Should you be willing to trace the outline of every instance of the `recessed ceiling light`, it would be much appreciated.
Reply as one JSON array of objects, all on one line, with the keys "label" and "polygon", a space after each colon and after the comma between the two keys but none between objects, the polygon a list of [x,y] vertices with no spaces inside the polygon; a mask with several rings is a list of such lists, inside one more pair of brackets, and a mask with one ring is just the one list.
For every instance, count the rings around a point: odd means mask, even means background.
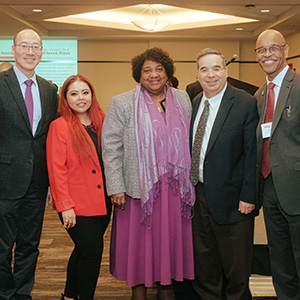
[{"label": "recessed ceiling light", "polygon": [[261,12],[264,13],[269,13],[271,11],[268,9],[262,9]]},{"label": "recessed ceiling light", "polygon": [[239,27],[235,29],[238,31],[243,31],[243,28]]},{"label": "recessed ceiling light", "polygon": [[36,12],[42,12],[42,10],[40,9],[34,9],[31,11]]},{"label": "recessed ceiling light", "polygon": [[[170,24],[159,31],[167,31],[188,29],[214,26],[231,25],[240,26],[244,23],[255,22],[259,20],[233,16],[189,9],[185,9],[173,6],[151,4],[151,6],[159,10],[160,13],[156,14],[154,19],[161,20],[168,20]],[[119,29],[140,31],[145,30],[132,24],[137,20],[142,19],[148,20],[153,18],[143,14],[143,11],[149,7],[149,5],[132,5],[134,6],[121,7],[117,9],[114,9],[98,11],[49,19],[43,20],[46,21],[64,23],[85,25],[88,26],[95,26]]]}]

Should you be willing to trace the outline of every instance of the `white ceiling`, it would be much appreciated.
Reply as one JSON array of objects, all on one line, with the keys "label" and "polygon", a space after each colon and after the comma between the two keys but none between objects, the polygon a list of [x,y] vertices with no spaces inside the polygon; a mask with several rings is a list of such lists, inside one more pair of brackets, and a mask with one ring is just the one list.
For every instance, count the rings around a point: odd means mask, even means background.
[{"label": "white ceiling", "polygon": [[[300,31],[300,0],[262,0],[258,1],[254,0],[250,1],[240,0],[195,0],[145,1],[113,0],[31,0],[24,1],[20,0],[0,0],[0,37],[6,37],[13,36],[22,29],[30,27],[37,31],[43,36],[77,37],[79,39],[172,39],[180,38],[191,39],[255,39],[260,32],[268,28],[272,28],[281,31],[284,35],[288,35],[294,32]],[[157,3],[185,8],[193,9],[226,14],[240,17],[257,19],[259,22],[236,25],[216,26],[205,28],[199,28],[178,30],[161,32],[142,32],[131,30],[114,29],[105,27],[98,27],[49,22],[43,21],[44,19],[61,17],[69,15],[129,6],[140,4],[159,4]],[[42,9],[42,13],[34,13],[32,9]],[[270,9],[270,13],[262,13],[260,9]],[[243,27],[244,31],[237,31],[236,27]],[[247,5],[254,5],[248,8]]]}]

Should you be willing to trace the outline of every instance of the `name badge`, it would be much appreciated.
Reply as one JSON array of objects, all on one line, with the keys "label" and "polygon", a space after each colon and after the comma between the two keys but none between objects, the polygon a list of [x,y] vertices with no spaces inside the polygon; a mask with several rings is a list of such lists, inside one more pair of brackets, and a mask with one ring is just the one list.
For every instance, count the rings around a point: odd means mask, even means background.
[{"label": "name badge", "polygon": [[269,123],[265,123],[261,124],[262,133],[262,137],[263,139],[265,138],[269,138],[271,136],[272,122],[267,122]]}]

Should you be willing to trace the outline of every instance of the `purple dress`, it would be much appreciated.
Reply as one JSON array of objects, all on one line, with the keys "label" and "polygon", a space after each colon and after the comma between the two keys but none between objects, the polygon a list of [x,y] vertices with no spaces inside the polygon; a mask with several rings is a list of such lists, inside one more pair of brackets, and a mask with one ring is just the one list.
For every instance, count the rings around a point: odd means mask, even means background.
[{"label": "purple dress", "polygon": [[153,206],[152,225],[150,229],[144,226],[141,222],[142,214],[141,203],[140,199],[136,199],[126,196],[126,203],[124,211],[115,207],[112,226],[110,256],[110,272],[116,279],[126,281],[129,288],[143,283],[147,287],[151,287],[155,281],[163,285],[171,285],[171,280],[182,281],[184,279],[194,280],[194,267],[191,219],[182,217],[181,212],[181,201],[179,193],[172,190],[168,183],[167,173],[162,178],[161,192],[155,201]]}]

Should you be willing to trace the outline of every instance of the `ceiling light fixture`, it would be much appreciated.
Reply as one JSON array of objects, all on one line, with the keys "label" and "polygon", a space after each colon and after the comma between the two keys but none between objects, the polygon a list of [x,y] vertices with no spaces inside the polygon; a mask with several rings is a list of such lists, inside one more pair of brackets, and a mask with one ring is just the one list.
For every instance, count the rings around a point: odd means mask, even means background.
[{"label": "ceiling light fixture", "polygon": [[262,9],[261,12],[264,13],[269,13],[271,11],[268,9]]},{"label": "ceiling light fixture", "polygon": [[169,25],[171,22],[168,20],[164,19],[163,15],[158,9],[151,5],[147,5],[149,6],[140,13],[141,19],[133,20],[130,22],[134,25],[139,28],[143,30],[150,31],[157,31],[162,29]]},{"label": "ceiling light fixture", "polygon": [[40,9],[34,9],[31,11],[36,12],[42,12],[42,10]]}]

